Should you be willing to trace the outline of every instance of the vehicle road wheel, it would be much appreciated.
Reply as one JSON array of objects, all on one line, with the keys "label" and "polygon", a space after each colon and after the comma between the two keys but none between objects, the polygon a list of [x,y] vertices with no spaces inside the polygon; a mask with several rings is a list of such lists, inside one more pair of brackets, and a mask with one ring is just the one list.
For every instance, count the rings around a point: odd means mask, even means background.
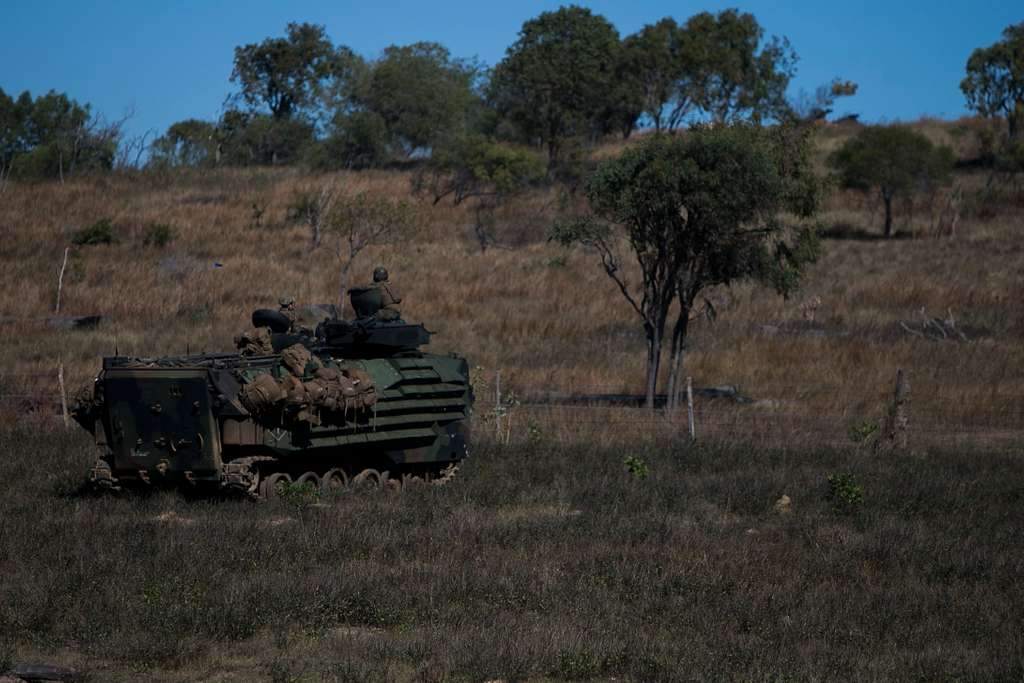
[{"label": "vehicle road wheel", "polygon": [[384,472],[382,475],[382,483],[385,489],[389,491],[400,491],[402,488],[402,483],[400,479],[391,478],[389,472]]},{"label": "vehicle road wheel", "polygon": [[423,478],[417,475],[409,474],[402,475],[402,486],[403,490],[417,488],[425,486],[426,482]]},{"label": "vehicle road wheel", "polygon": [[321,493],[328,494],[339,493],[347,487],[349,482],[347,476],[343,470],[339,468],[328,470],[321,479]]},{"label": "vehicle road wheel", "polygon": [[352,484],[354,488],[363,489],[372,489],[379,488],[382,483],[382,478],[380,473],[374,469],[365,469],[355,476],[352,480]]},{"label": "vehicle road wheel", "polygon": [[261,499],[270,500],[278,497],[280,488],[284,485],[291,482],[291,477],[286,473],[279,472],[270,474],[262,479],[259,488]]},{"label": "vehicle road wheel", "polygon": [[315,472],[305,472],[296,481],[297,484],[308,484],[312,485],[314,491],[319,491],[321,487],[321,479]]}]

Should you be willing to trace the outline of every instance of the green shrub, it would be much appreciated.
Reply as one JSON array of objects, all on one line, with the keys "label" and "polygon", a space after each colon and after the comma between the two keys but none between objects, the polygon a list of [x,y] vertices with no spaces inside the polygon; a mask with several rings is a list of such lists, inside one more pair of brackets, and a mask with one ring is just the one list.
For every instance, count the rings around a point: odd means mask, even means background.
[{"label": "green shrub", "polygon": [[314,484],[307,482],[285,482],[279,486],[277,494],[287,505],[298,510],[305,508],[315,503],[319,502],[321,495],[319,490]]},{"label": "green shrub", "polygon": [[833,511],[842,514],[848,514],[854,512],[863,505],[863,489],[852,473],[834,473],[827,476],[829,488],[829,497],[833,505]]},{"label": "green shrub", "polygon": [[643,459],[636,456],[628,456],[623,462],[629,474],[638,479],[645,479],[649,474],[649,467]]},{"label": "green shrub", "polygon": [[103,218],[98,220],[90,226],[79,230],[74,233],[71,241],[73,245],[78,246],[105,245],[115,244],[119,241],[113,231],[111,219],[107,218]]},{"label": "green shrub", "polygon": [[866,420],[858,424],[851,425],[848,431],[848,437],[851,442],[858,444],[865,444],[878,434],[879,426],[876,422],[870,420]]}]

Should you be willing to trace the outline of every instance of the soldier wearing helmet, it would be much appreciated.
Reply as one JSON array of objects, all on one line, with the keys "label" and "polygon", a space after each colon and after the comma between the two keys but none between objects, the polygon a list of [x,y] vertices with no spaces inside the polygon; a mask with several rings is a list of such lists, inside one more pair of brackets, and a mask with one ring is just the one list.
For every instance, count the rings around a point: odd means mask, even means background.
[{"label": "soldier wearing helmet", "polygon": [[298,318],[295,308],[295,299],[287,294],[279,298],[279,313],[289,319],[290,325],[289,332],[294,332]]},{"label": "soldier wearing helmet", "polygon": [[396,296],[392,287],[388,280],[389,276],[388,271],[382,266],[377,266],[373,272],[373,287],[379,290],[381,299],[381,308],[376,315],[379,320],[386,321],[390,321],[399,320],[401,316],[397,305],[401,303],[401,298]]}]

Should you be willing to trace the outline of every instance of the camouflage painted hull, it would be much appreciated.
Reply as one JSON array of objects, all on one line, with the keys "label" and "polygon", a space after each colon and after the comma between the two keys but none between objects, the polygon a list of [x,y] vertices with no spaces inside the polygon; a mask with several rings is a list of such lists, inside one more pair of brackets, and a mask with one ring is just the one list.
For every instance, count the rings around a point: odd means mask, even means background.
[{"label": "camouflage painted hull", "polygon": [[119,357],[105,358],[92,404],[76,411],[76,419],[92,432],[106,451],[92,472],[95,482],[105,485],[183,485],[214,489],[234,489],[254,496],[268,493],[267,484],[300,479],[324,486],[346,482],[370,473],[379,480],[437,479],[468,455],[468,417],[473,403],[467,364],[463,358],[417,353],[392,357],[343,360],[323,356],[324,362],[341,371],[354,371],[370,378],[376,396],[372,406],[338,413],[319,424],[253,414],[239,398],[243,387],[261,375],[280,373],[280,356],[246,357],[230,354],[144,360]]}]

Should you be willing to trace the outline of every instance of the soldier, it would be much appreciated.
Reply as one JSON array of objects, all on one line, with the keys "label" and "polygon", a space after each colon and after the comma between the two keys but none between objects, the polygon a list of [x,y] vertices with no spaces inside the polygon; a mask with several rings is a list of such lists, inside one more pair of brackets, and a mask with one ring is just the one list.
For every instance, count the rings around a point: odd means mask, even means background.
[{"label": "soldier", "polygon": [[289,332],[295,331],[298,316],[295,310],[295,301],[293,297],[286,295],[279,298],[279,313],[288,318],[290,324],[289,328]]},{"label": "soldier", "polygon": [[373,270],[373,287],[380,291],[381,299],[381,309],[377,312],[376,316],[379,320],[386,321],[393,321],[401,319],[401,315],[397,305],[401,303],[401,299],[395,295],[388,280],[389,276],[386,268],[379,266]]}]

